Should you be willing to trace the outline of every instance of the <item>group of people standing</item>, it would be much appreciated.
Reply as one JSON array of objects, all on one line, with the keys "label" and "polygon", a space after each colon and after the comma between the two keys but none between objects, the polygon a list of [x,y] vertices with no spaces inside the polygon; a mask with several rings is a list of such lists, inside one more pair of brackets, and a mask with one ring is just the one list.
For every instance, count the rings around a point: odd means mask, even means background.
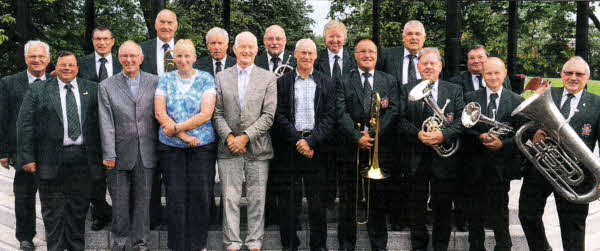
[{"label": "group of people standing", "polygon": [[[297,40],[293,53],[284,49],[287,42],[284,29],[276,24],[267,28],[263,37],[266,51],[259,56],[257,37],[248,31],[236,35],[232,50],[236,57],[228,56],[229,34],[217,26],[205,34],[209,57],[197,58],[195,45],[189,39],[174,40],[178,22],[174,11],[162,10],[154,21],[158,37],[140,44],[128,40],[119,46],[117,57],[111,54],[114,38],[108,27],[100,26],[93,31],[94,53],[79,59],[68,50],[56,53],[56,78],[45,74],[50,57],[48,44],[32,40],[25,45],[26,71],[2,79],[0,83],[0,165],[16,167],[14,184],[17,225],[16,236],[24,250],[34,250],[32,240],[35,235],[35,193],[39,190],[48,250],[84,250],[85,216],[92,202],[92,230],[99,230],[111,222],[112,250],[150,250],[150,229],[161,223],[161,182],[165,185],[169,250],[206,250],[209,224],[216,216],[214,189],[217,171],[220,182],[224,250],[240,250],[244,245],[251,251],[262,249],[266,216],[278,218],[282,244],[285,250],[297,250],[300,244],[296,232],[303,193],[307,197],[311,250],[327,250],[327,210],[339,196],[337,236],[340,250],[355,250],[356,238],[357,166],[366,167],[371,149],[378,144],[380,166],[390,173],[392,178],[370,181],[367,228],[372,250],[387,250],[387,215],[393,231],[409,225],[412,250],[426,250],[430,236],[425,224],[428,205],[433,212],[432,249],[447,250],[451,231],[452,208],[463,210],[468,224],[470,250],[484,250],[484,222],[494,230],[497,250],[511,250],[508,216],[508,195],[510,180],[524,177],[520,200],[519,216],[531,250],[551,250],[545,236],[541,215],[552,187],[532,166],[522,168],[514,136],[498,137],[482,125],[466,128],[459,122],[465,103],[476,102],[482,106],[482,114],[518,129],[526,120],[510,114],[524,99],[511,91],[502,59],[489,56],[482,45],[468,51],[468,73],[441,81],[442,59],[437,48],[423,48],[427,33],[421,21],[406,22],[402,36],[404,47],[381,50],[369,39],[360,40],[352,52],[345,47],[347,27],[337,21],[328,22],[323,31],[326,49],[319,53],[312,39]],[[597,141],[600,115],[600,98],[584,90],[591,73],[585,60],[574,57],[565,63],[560,76],[565,87],[551,90],[556,106],[579,110],[569,122],[591,149]],[[556,196],[564,250],[584,250],[585,227],[588,205],[571,203]],[[440,130],[423,131],[422,122],[435,114],[427,103],[407,98],[411,90],[425,79],[431,82],[432,99],[441,107],[447,125]],[[459,152],[447,158],[438,157],[433,147],[462,140]],[[241,191],[246,190],[248,230],[244,241],[240,235]],[[370,127],[372,93],[381,96],[377,131]],[[276,71],[286,64],[293,68],[282,74]],[[107,185],[113,207],[105,201]],[[540,129],[533,140],[544,135]],[[172,61],[177,69],[168,71]]]}]

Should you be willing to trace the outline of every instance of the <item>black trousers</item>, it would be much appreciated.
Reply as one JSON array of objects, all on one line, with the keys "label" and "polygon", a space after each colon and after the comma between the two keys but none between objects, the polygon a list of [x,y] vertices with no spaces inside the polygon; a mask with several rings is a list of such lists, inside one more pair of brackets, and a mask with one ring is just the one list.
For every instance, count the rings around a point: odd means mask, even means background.
[{"label": "black trousers", "polygon": [[409,198],[409,180],[406,173],[406,168],[405,168],[397,164],[391,171],[391,175],[389,184],[388,195],[387,194],[389,204],[387,212],[389,216],[390,224],[392,226],[392,230],[396,230],[396,228],[403,226],[408,226],[410,221],[409,214],[409,208],[407,202]]},{"label": "black trousers", "polygon": [[[340,188],[340,202],[338,214],[338,239],[340,250],[355,250],[357,225],[356,218],[356,162],[344,161],[342,168],[342,174]],[[367,228],[368,233],[372,250],[378,250],[387,249],[387,228],[385,214],[387,210],[386,195],[386,189],[389,185],[387,180],[371,180],[365,179],[365,188],[367,188],[367,184],[370,183],[370,189],[369,208]],[[361,160],[368,159],[362,157],[366,154],[361,154]],[[365,166],[361,164],[361,168]]]},{"label": "black trousers", "polygon": [[[508,193],[510,189],[510,181],[498,181],[497,179],[483,178],[479,182],[467,186],[470,192],[468,197],[469,211],[467,215],[469,222],[469,251],[485,251],[484,243],[485,237],[484,226],[484,222],[489,222],[494,232],[496,242],[494,251],[510,251],[512,244],[509,229],[509,212],[508,207],[509,197]],[[490,175],[485,177],[492,177]]]},{"label": "black trousers", "polygon": [[[542,219],[547,197],[554,191],[552,187],[534,167],[529,166],[525,168],[525,173],[519,199],[519,218],[523,228],[530,250],[534,251],[541,250],[551,250],[545,234],[545,230]],[[569,202],[561,196],[555,193],[555,199],[561,232],[562,243],[564,251],[581,251],[585,250],[585,229],[589,206],[588,204],[575,204]]]},{"label": "black trousers", "polygon": [[166,191],[168,182],[167,178],[166,171],[161,168],[160,159],[158,164],[155,168],[153,175],[152,183],[151,196],[149,204],[150,224],[151,227],[155,227],[161,224],[166,223],[165,220],[167,219],[163,219],[163,208],[161,199],[162,195],[162,188],[164,184]]},{"label": "black trousers", "polygon": [[39,186],[40,198],[42,213],[46,234],[46,241],[48,250],[84,250],[85,246],[84,236],[85,226],[85,219],[89,204],[89,197],[91,182],[86,153],[82,147],[75,146],[64,148],[62,158],[62,165],[58,167],[59,170],[56,178],[51,180],[40,180]]},{"label": "black trousers", "polygon": [[295,216],[299,214],[302,209],[297,207],[296,200],[298,186],[296,184],[299,182],[303,183],[307,199],[310,231],[310,249],[326,248],[327,234],[326,210],[327,188],[327,159],[308,159],[296,154],[296,160],[288,160],[281,163],[282,173],[280,182],[282,185],[280,200],[280,236],[283,247],[297,247],[300,245],[298,237],[296,233],[298,221]]},{"label": "black trousers", "polygon": [[38,188],[39,179],[35,173],[29,173],[22,170],[16,170],[13,183],[13,190],[15,198],[16,233],[17,240],[22,241],[32,241],[36,234],[36,195]]},{"label": "black trousers", "polygon": [[[282,181],[286,174],[282,170],[281,165],[284,165],[281,160],[271,159],[269,165],[267,187],[265,209],[265,227],[268,224],[280,224],[281,215],[280,215],[283,193],[285,189],[286,183]],[[297,215],[295,216],[297,220],[301,214],[302,202],[302,182],[297,180],[295,183],[295,202]],[[285,196],[289,196],[286,193]]]},{"label": "black trousers", "polygon": [[[111,206],[107,203],[106,199],[107,185],[106,179],[106,175],[102,175],[104,176],[93,183],[90,199],[91,205],[90,210],[92,219],[97,220],[110,221],[112,216],[112,210]],[[103,171],[106,172],[106,170]]]},{"label": "black trousers", "polygon": [[431,172],[430,164],[424,163],[413,176],[409,177],[409,212],[411,221],[410,226],[412,250],[419,249],[426,250],[429,239],[429,234],[426,225],[426,220],[427,200],[431,189],[431,205],[433,213],[433,220],[432,243],[434,251],[447,251],[451,230],[452,199],[455,192],[456,182],[453,180],[441,180],[434,177]]},{"label": "black trousers", "polygon": [[211,180],[214,176],[214,167],[216,160],[217,151],[216,144],[214,143],[192,148],[181,148],[173,147],[159,143],[158,151],[161,165],[166,172],[169,181],[167,190],[168,234],[168,248],[175,251],[200,250],[207,247],[207,242],[210,211],[210,187],[212,184]]}]

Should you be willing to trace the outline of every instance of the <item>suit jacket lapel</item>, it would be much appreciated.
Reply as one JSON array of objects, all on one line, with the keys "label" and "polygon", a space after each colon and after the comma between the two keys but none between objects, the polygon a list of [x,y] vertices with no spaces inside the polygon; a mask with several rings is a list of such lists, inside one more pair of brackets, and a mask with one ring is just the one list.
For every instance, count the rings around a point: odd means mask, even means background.
[{"label": "suit jacket lapel", "polygon": [[436,103],[437,103],[440,109],[444,107],[447,97],[447,93],[446,89],[444,85],[441,81],[438,81],[438,86],[437,95],[438,95]]},{"label": "suit jacket lapel", "polygon": [[363,93],[362,88],[363,90],[362,83],[360,77],[360,72],[357,70],[351,73],[351,83],[354,89],[358,100],[361,106],[362,108],[363,106]]},{"label": "suit jacket lapel", "polygon": [[92,53],[90,59],[86,61],[88,69],[90,69],[92,72],[94,77],[94,81],[95,79],[97,83],[99,79],[99,78],[98,74],[96,70],[95,59],[95,53]]},{"label": "suit jacket lapel", "polygon": [[506,111],[507,107],[511,107],[511,100],[509,96],[508,89],[503,88],[499,103],[497,107],[496,116],[496,120],[502,119],[501,118],[505,115],[503,114],[507,112],[511,113],[513,111]]},{"label": "suit jacket lapel", "polygon": [[[131,101],[135,102],[135,100],[132,95],[131,90],[127,84],[127,78],[124,74],[120,74],[117,81],[117,84],[122,91],[128,96]],[[140,84],[141,82],[141,76],[140,77]],[[139,73],[141,74],[141,72]]]},{"label": "suit jacket lapel", "polygon": [[152,59],[151,62],[152,69],[153,69],[155,74],[158,74],[157,57],[157,38],[156,38],[152,40],[153,42],[151,43],[152,49],[150,50],[152,54],[147,56],[148,59]]},{"label": "suit jacket lapel", "polygon": [[[233,74],[231,74],[229,75],[230,79],[226,82],[229,83],[233,86],[228,87],[231,89],[229,90],[233,90],[233,97],[234,101],[240,112],[241,114],[241,109],[239,97],[238,82],[238,76],[237,67],[232,67]],[[255,70],[254,68],[253,72]]]},{"label": "suit jacket lapel", "polygon": [[398,74],[399,72],[398,78],[400,83],[402,84],[403,82],[403,70],[404,52],[404,48],[400,49],[400,56],[395,58],[396,62],[395,66],[398,67]]},{"label": "suit jacket lapel", "polygon": [[320,75],[317,73],[313,73],[313,79],[315,82],[316,87],[315,89],[314,108],[315,116],[317,116],[317,112],[321,102],[320,95],[321,95],[320,92],[322,91],[321,80]]},{"label": "suit jacket lapel", "polygon": [[246,105],[248,99],[254,95],[254,90],[256,89],[254,86],[259,78],[258,74],[259,74],[256,68],[253,68],[252,72],[251,73],[246,87],[246,91],[244,97],[244,106],[243,110],[246,110],[247,106]]},{"label": "suit jacket lapel", "polygon": [[87,86],[82,79],[78,79],[78,86],[80,98],[81,106],[81,122],[82,128],[84,124],[85,125],[87,110],[88,105],[89,101],[88,94],[88,90]]},{"label": "suit jacket lapel", "polygon": [[482,110],[481,112],[487,116],[491,116],[488,114],[487,101],[487,92],[485,91],[480,91],[480,92],[478,100]]},{"label": "suit jacket lapel", "polygon": [[29,88],[29,84],[28,80],[27,71],[23,71],[20,75],[18,75],[16,88],[19,88],[14,92],[17,93],[25,94],[28,88]]},{"label": "suit jacket lapel", "polygon": [[589,105],[585,104],[591,102],[590,98],[591,98],[589,94],[588,94],[586,90],[583,90],[582,93],[580,100],[577,107],[578,113],[583,113],[587,112],[588,106]]},{"label": "suit jacket lapel", "polygon": [[[464,76],[466,81],[463,83],[466,83],[466,86],[464,86],[465,92],[466,93],[470,92],[475,91],[474,86],[473,80],[470,76],[470,73],[467,72]],[[487,101],[487,96],[486,99]]]},{"label": "suit jacket lapel", "polygon": [[140,71],[139,89],[138,92],[136,103],[137,103],[146,92],[148,88],[147,87],[147,81],[144,80],[146,80],[146,76]]},{"label": "suit jacket lapel", "polygon": [[58,84],[58,81],[55,79],[53,79],[47,83],[47,87],[49,91],[50,95],[49,95],[51,99],[54,109],[58,116],[62,123],[63,120],[62,115],[62,108],[61,104],[60,95]]},{"label": "suit jacket lapel", "polygon": [[[331,74],[330,66],[329,64],[328,51],[329,50],[325,49],[321,56],[319,60],[319,71],[320,71],[328,76],[332,77]],[[346,66],[344,63],[344,67]]]},{"label": "suit jacket lapel", "polygon": [[112,54],[111,54],[113,62],[112,61],[113,69],[113,75],[115,75],[119,73],[122,69],[117,57]]}]

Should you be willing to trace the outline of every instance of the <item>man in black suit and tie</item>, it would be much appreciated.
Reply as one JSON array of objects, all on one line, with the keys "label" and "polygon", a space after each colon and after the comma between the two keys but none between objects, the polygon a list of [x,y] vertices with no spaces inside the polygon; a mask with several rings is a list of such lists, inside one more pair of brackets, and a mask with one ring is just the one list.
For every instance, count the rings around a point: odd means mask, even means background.
[{"label": "man in black suit and tie", "polygon": [[256,57],[255,64],[260,67],[267,70],[273,72],[277,67],[282,65],[286,63],[289,58],[289,64],[293,69],[296,65],[296,60],[292,56],[292,52],[285,49],[287,41],[284,29],[278,25],[272,25],[267,28],[263,37],[263,41],[266,51]]},{"label": "man in black suit and tie", "polygon": [[[495,239],[495,250],[500,251],[510,250],[512,245],[509,229],[508,205],[509,199],[510,181],[521,177],[519,151],[515,144],[514,131],[504,135],[497,135],[489,132],[490,126],[480,123],[464,130],[463,138],[464,160],[463,164],[469,175],[465,175],[465,187],[468,192],[469,242],[469,251],[485,251],[484,241],[485,237],[484,228],[484,218],[488,222],[494,231]],[[507,71],[502,60],[492,56],[485,61],[481,73],[486,83],[486,87],[465,95],[465,103],[475,102],[479,104],[481,108],[480,114],[516,129],[520,127],[523,120],[516,116],[511,116],[512,111],[523,101],[522,97],[503,87],[503,84]]]},{"label": "man in black suit and tie", "polygon": [[[25,60],[27,67],[25,71],[0,79],[0,118],[0,165],[8,170],[9,165],[14,165],[17,153],[17,116],[24,96],[31,84],[45,80],[50,77],[46,72],[47,66],[50,61],[50,56],[49,47],[46,43],[36,40],[26,42],[25,49]],[[36,198],[36,193],[38,189],[38,180],[36,175],[28,172],[24,172],[21,168],[16,168],[13,184],[13,190],[15,198],[16,236],[22,250],[33,250],[34,246],[32,241],[36,233],[36,214],[35,210]]]},{"label": "man in black suit and tie", "polygon": [[[356,181],[363,178],[357,172],[357,147],[360,151],[360,161],[363,168],[367,165],[369,153],[374,144],[379,144],[379,150],[381,167],[391,169],[392,165],[391,149],[394,143],[395,135],[392,124],[398,113],[399,103],[397,85],[397,80],[391,75],[375,70],[377,59],[377,46],[370,40],[361,40],[356,46],[354,54],[358,67],[344,76],[342,82],[336,87],[336,110],[339,128],[345,139],[343,151],[343,165],[341,171],[340,196],[340,205],[338,215],[338,239],[340,250],[355,250],[357,221],[356,216]],[[387,180],[366,180],[365,183],[370,183],[369,196],[369,207],[367,228],[372,250],[387,250],[387,227],[385,218],[386,206],[386,195],[385,191]],[[381,98],[381,103],[379,119],[379,142],[375,142],[375,128],[370,128],[371,98],[372,92],[377,92]],[[357,131],[356,124],[360,122],[361,126]]]},{"label": "man in black suit and tie", "polygon": [[421,77],[416,67],[418,62],[418,53],[422,50],[426,37],[424,25],[420,21],[414,20],[410,20],[404,26],[402,36],[403,44],[403,48],[390,48],[383,51],[382,56],[378,64],[378,68],[382,71],[392,75],[397,78],[402,85],[403,85],[421,78]]},{"label": "man in black suit and tie", "polygon": [[[594,147],[598,140],[600,127],[600,98],[586,91],[585,87],[590,77],[590,68],[586,61],[580,57],[576,56],[570,59],[564,64],[560,75],[564,88],[551,88],[552,99],[564,117],[568,117],[571,111],[578,110],[570,119],[569,124],[589,149],[593,151]],[[520,194],[519,205],[519,216],[530,250],[552,250],[547,240],[542,219],[547,198],[554,190],[552,186],[532,165],[525,166],[523,183]],[[589,204],[578,204],[570,202],[555,192],[554,197],[557,208],[563,247],[565,251],[585,250],[586,219],[588,214]],[[585,179],[577,188],[589,189],[593,179],[584,167]],[[532,140],[537,143],[541,141],[546,135],[543,130],[538,130]]]},{"label": "man in black suit and tie", "polygon": [[450,220],[452,204],[452,198],[455,188],[456,171],[458,159],[455,155],[445,158],[439,157],[432,148],[441,144],[454,143],[460,136],[462,129],[460,122],[460,115],[464,106],[464,102],[461,88],[453,84],[439,79],[439,75],[442,70],[441,56],[436,48],[424,48],[419,57],[418,70],[423,79],[431,81],[431,94],[433,99],[441,109],[448,102],[442,118],[447,121],[447,126],[441,130],[426,132],[421,129],[423,121],[434,114],[431,109],[422,99],[414,101],[408,100],[408,94],[421,80],[415,81],[402,86],[402,100],[405,111],[404,116],[400,116],[399,132],[402,136],[397,148],[403,160],[401,164],[406,165],[409,184],[409,207],[412,250],[427,250],[429,235],[426,226],[426,211],[428,194],[431,189],[431,203],[434,217],[433,230],[433,251],[447,250],[451,228]]},{"label": "man in black suit and tie", "polygon": [[236,64],[236,58],[231,56],[227,55],[227,53],[229,42],[229,37],[227,31],[219,27],[214,27],[208,31],[205,37],[206,45],[210,55],[205,57],[200,58],[195,62],[194,68],[211,73],[214,76],[219,72]]},{"label": "man in black suit and tie", "polygon": [[[99,83],[105,79],[121,71],[121,67],[116,57],[111,52],[113,46],[115,41],[110,30],[105,26],[102,25],[94,28],[92,41],[95,52],[84,57],[79,60],[80,65],[78,77]],[[93,185],[92,192],[90,199],[92,205],[90,209],[92,217],[92,222],[91,229],[95,231],[102,229],[111,221],[111,207],[106,201],[106,178],[102,177],[97,183]]]},{"label": "man in black suit and tie", "polygon": [[328,144],[328,136],[332,129],[335,121],[335,86],[329,77],[313,69],[313,64],[317,57],[316,46],[311,39],[302,39],[297,42],[294,55],[298,63],[295,72],[288,73],[278,79],[278,103],[273,130],[273,134],[278,134],[281,140],[280,159],[282,164],[275,168],[281,168],[281,179],[282,186],[280,212],[281,216],[280,229],[281,240],[284,250],[297,250],[300,243],[296,233],[297,223],[295,219],[296,209],[293,189],[297,189],[292,185],[295,180],[303,181],[309,206],[310,244],[310,250],[322,251],[326,250],[327,228],[325,202],[327,183],[326,175],[327,171],[327,152],[323,152],[324,147]]},{"label": "man in black suit and tie", "polygon": [[62,51],[57,53],[56,71],[57,77],[42,83],[31,86],[23,101],[19,114],[17,124],[18,157],[17,166],[30,173],[37,173],[39,179],[39,189],[48,250],[84,250],[85,246],[84,239],[85,219],[89,204],[89,198],[92,182],[101,177],[101,155],[98,122],[97,84],[77,77],[78,67],[77,59],[72,52]]},{"label": "man in black suit and tie", "polygon": [[[469,50],[467,57],[467,71],[459,75],[452,77],[447,81],[460,85],[463,89],[463,93],[465,94],[481,89],[485,89],[486,85],[486,82],[482,75],[482,70],[484,62],[488,59],[488,53],[486,49],[483,45],[478,45]],[[503,88],[507,90],[511,90],[511,86],[509,78],[505,77],[503,81]]]}]

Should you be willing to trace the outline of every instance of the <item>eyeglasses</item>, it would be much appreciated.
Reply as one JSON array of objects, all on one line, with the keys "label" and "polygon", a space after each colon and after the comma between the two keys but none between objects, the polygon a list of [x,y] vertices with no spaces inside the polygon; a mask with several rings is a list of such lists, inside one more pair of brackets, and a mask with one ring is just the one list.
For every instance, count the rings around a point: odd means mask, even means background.
[{"label": "eyeglasses", "polygon": [[377,53],[377,51],[373,50],[363,50],[355,52],[358,54],[368,54],[372,55]]},{"label": "eyeglasses", "polygon": [[101,42],[105,42],[113,39],[114,38],[102,37],[94,37],[93,40],[96,41]]},{"label": "eyeglasses", "polygon": [[311,56],[315,54],[314,52],[310,51],[295,51],[298,53],[303,56]]},{"label": "eyeglasses", "polygon": [[566,76],[572,76],[574,73],[576,77],[582,77],[586,75],[586,73],[576,72],[569,71],[565,71],[562,73]]}]

